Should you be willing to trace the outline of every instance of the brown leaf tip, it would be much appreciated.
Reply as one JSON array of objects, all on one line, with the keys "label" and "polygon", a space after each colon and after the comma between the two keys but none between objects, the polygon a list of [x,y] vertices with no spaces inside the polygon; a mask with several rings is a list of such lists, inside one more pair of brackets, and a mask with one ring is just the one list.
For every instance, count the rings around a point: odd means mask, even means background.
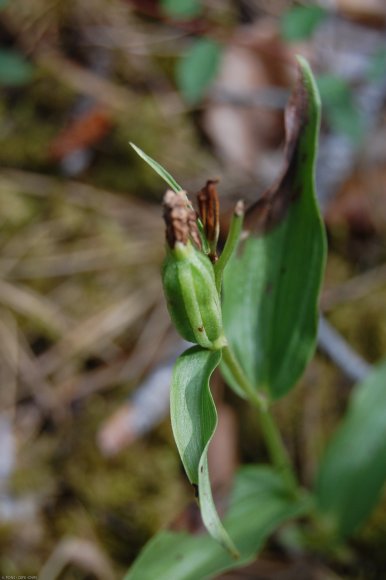
[{"label": "brown leaf tip", "polygon": [[287,104],[285,112],[286,147],[285,156],[290,164],[294,148],[295,148],[299,139],[301,133],[308,120],[309,97],[306,84],[301,67],[297,63],[297,79],[290,96],[289,102]]},{"label": "brown leaf tip", "polygon": [[219,180],[208,180],[206,184],[197,195],[197,198],[199,210],[199,214],[204,227],[204,231],[209,244],[215,246],[217,242],[219,234],[219,200],[216,186]]},{"label": "brown leaf tip", "polygon": [[245,229],[258,233],[266,232],[270,230],[284,219],[290,206],[299,196],[301,191],[297,183],[297,173],[300,160],[300,148],[301,140],[309,119],[309,97],[306,80],[300,66],[298,66],[298,77],[285,111],[285,141],[284,162],[281,172],[276,180],[246,212]]},{"label": "brown leaf tip", "polygon": [[163,215],[166,226],[166,236],[167,242],[170,248],[174,248],[177,242],[187,245],[190,238],[200,250],[201,248],[201,242],[197,225],[197,216],[188,199],[186,192],[182,191],[177,193],[169,189],[165,195],[163,201],[164,212]]}]

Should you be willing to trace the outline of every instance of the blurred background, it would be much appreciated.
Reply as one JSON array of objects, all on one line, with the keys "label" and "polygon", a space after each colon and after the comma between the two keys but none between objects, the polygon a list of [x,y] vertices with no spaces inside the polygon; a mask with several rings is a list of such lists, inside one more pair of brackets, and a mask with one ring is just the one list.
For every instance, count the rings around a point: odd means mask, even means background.
[{"label": "blurred background", "polygon": [[[281,0],[0,0],[0,501],[0,573],[10,575],[39,575],[43,579],[120,579],[147,540],[161,527],[199,531],[200,521],[174,445],[167,415],[170,362],[184,347],[171,328],[162,295],[159,272],[164,252],[161,201],[166,186],[128,145],[131,140],[160,162],[193,195],[209,179],[218,177],[225,229],[228,215],[236,200],[255,201],[280,171],[284,137],[283,110],[296,74],[294,54],[302,54],[310,61],[322,95],[323,116],[317,177],[319,199],[328,229],[329,257],[321,305],[323,316],[318,352],[296,391],[277,406],[278,419],[303,484],[312,481],[319,454],[346,405],[351,386],[386,354],[386,9],[384,0],[322,0],[318,2],[293,2]],[[382,578],[385,569],[386,497],[355,541],[351,557],[344,564],[295,561],[274,539],[254,566],[226,578]],[[238,463],[266,460],[255,415],[217,380],[214,389],[221,419],[211,458],[213,486],[220,506]]]}]

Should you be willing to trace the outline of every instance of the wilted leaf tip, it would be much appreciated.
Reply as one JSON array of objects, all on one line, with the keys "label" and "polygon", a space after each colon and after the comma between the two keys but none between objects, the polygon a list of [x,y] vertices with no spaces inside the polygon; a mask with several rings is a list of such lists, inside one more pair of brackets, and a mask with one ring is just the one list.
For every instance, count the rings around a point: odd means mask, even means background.
[{"label": "wilted leaf tip", "polygon": [[187,245],[190,238],[200,250],[201,248],[201,242],[198,230],[197,223],[196,213],[191,207],[185,192],[181,191],[178,194],[169,189],[164,196],[163,203],[164,212],[163,214],[166,226],[166,238],[169,246],[172,250],[177,242]]},{"label": "wilted leaf tip", "polygon": [[199,210],[199,215],[203,225],[205,236],[208,242],[210,251],[209,256],[212,262],[217,262],[217,244],[220,230],[219,209],[219,199],[216,185],[220,180],[216,179],[214,180],[208,180],[206,184],[197,195],[197,198]]},{"label": "wilted leaf tip", "polygon": [[297,61],[297,80],[292,91],[290,98],[285,110],[285,130],[286,134],[285,155],[285,159],[288,167],[293,163],[297,145],[300,137],[301,132],[309,120],[308,108],[309,110],[309,97],[306,80],[303,67],[305,64],[304,59]]},{"label": "wilted leaf tip", "polygon": [[299,197],[301,190],[301,180],[306,177],[299,174],[299,166],[307,163],[311,168],[314,160],[314,153],[316,145],[315,140],[311,140],[305,145],[304,141],[307,128],[311,127],[316,137],[319,120],[319,96],[308,64],[305,59],[297,56],[298,77],[285,111],[285,137],[284,164],[282,170],[274,184],[261,195],[260,199],[247,209],[246,216],[246,229],[258,233],[263,233],[271,229],[283,220],[291,204]]}]

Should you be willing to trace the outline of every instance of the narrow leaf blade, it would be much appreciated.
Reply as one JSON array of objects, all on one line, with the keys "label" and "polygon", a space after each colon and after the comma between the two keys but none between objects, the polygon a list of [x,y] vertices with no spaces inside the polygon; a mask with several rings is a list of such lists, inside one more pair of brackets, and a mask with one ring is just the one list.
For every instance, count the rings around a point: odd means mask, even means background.
[{"label": "narrow leaf blade", "polygon": [[304,515],[308,509],[307,503],[288,499],[280,477],[270,468],[262,466],[249,466],[240,470],[236,478],[235,485],[225,523],[240,548],[240,559],[236,562],[208,534],[193,536],[186,533],[160,532],[146,545],[124,580],[139,580],[155,578],[159,580],[195,580],[199,578],[209,578],[223,571],[242,566],[253,560],[268,536],[283,522],[291,518]]},{"label": "narrow leaf blade", "polygon": [[243,369],[257,389],[267,390],[275,398],[282,396],[292,388],[301,375],[315,348],[317,328],[317,308],[326,252],[325,233],[315,194],[314,181],[314,171],[320,115],[320,102],[316,86],[309,67],[304,60],[300,60],[300,76],[286,111],[286,144],[284,168],[277,182],[261,196],[255,204],[247,210],[245,224],[251,235],[241,246],[239,252],[226,268],[224,279],[224,303],[223,312],[226,334]]},{"label": "narrow leaf blade", "polygon": [[221,356],[220,351],[211,351],[198,347],[193,347],[178,358],[173,373],[170,398],[171,404],[171,418],[174,437],[185,469],[191,484],[198,488],[201,513],[204,523],[211,535],[216,540],[236,558],[237,551],[222,524],[217,513],[212,496],[209,477],[207,458],[208,447],[217,425],[217,414],[209,386],[209,380],[211,375],[220,362]]},{"label": "narrow leaf blade", "polygon": [[[183,191],[182,187],[179,185],[170,173],[166,171],[163,166],[149,156],[142,150],[137,146],[134,143],[130,142],[130,145],[141,158],[165,181],[174,192],[178,193]],[[202,244],[203,250],[207,255],[209,252],[209,247],[208,242],[205,235],[203,225],[200,219],[198,217],[197,223]]]},{"label": "narrow leaf blade", "polygon": [[131,141],[130,143],[131,146],[140,157],[168,184],[171,189],[177,193],[183,190],[182,188],[170,174],[156,161],[149,156],[141,149],[133,143]]},{"label": "narrow leaf blade", "polygon": [[386,478],[386,361],[375,369],[353,392],[346,416],[331,440],[320,466],[316,484],[317,499],[320,513],[326,519],[339,535],[343,537],[352,533],[370,514],[376,504]]}]

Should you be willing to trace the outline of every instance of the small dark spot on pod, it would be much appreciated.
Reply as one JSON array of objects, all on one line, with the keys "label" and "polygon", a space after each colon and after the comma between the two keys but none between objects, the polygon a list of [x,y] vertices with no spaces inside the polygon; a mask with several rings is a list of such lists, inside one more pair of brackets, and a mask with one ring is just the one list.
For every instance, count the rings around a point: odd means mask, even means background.
[{"label": "small dark spot on pod", "polygon": [[203,326],[199,326],[198,329],[199,332],[203,332],[204,328],[203,330]]}]

